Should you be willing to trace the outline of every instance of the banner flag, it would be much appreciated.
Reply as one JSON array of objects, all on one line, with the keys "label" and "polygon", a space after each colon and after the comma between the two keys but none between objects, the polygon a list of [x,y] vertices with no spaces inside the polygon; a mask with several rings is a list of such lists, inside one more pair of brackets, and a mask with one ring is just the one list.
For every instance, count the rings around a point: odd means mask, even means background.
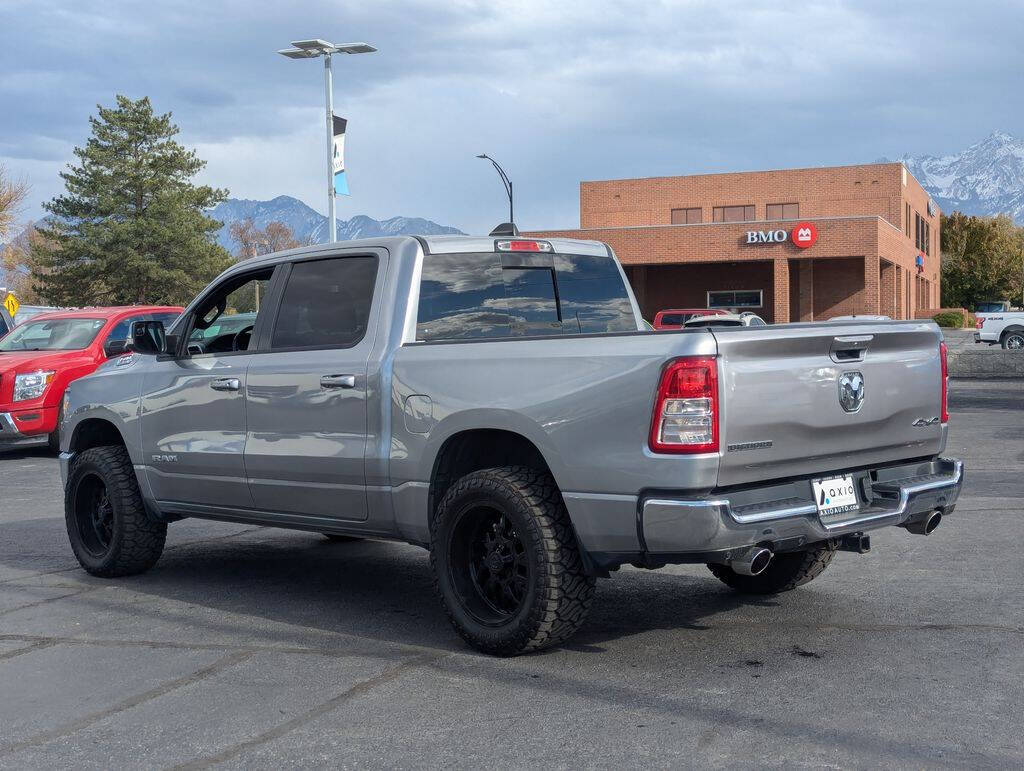
[{"label": "banner flag", "polygon": [[339,195],[350,195],[349,191],[345,168],[344,155],[345,135],[347,124],[347,120],[332,114],[333,120],[333,146],[332,150],[335,193]]}]

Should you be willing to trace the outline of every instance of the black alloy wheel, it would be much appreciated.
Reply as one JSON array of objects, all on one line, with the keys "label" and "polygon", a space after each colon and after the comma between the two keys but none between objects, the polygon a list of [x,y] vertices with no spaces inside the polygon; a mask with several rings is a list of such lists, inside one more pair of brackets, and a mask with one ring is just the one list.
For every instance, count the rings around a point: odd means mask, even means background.
[{"label": "black alloy wheel", "polygon": [[517,533],[508,516],[493,508],[469,506],[460,513],[450,535],[449,548],[453,559],[450,565],[452,583],[468,611],[482,624],[502,624],[520,611],[524,604],[530,581],[530,568],[524,541]]},{"label": "black alloy wheel", "polygon": [[101,558],[106,555],[113,541],[114,512],[105,482],[96,474],[86,474],[79,478],[74,494],[73,512],[78,534],[82,545],[93,557]]}]

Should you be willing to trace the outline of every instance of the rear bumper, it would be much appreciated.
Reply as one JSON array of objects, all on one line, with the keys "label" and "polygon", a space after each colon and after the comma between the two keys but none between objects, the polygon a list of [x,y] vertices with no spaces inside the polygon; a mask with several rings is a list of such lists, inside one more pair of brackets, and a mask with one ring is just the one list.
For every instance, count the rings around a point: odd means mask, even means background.
[{"label": "rear bumper", "polygon": [[659,496],[642,499],[640,509],[640,527],[643,550],[651,557],[683,562],[758,544],[770,544],[780,551],[853,533],[912,522],[936,509],[950,511],[958,499],[963,483],[963,463],[958,460],[940,458],[931,461],[853,473],[862,506],[856,512],[820,517],[811,494],[809,480],[744,490],[734,494],[691,500]]},{"label": "rear bumper", "polygon": [[38,444],[46,440],[49,433],[55,429],[55,410],[42,408],[11,412],[0,412],[0,449],[18,445]]}]

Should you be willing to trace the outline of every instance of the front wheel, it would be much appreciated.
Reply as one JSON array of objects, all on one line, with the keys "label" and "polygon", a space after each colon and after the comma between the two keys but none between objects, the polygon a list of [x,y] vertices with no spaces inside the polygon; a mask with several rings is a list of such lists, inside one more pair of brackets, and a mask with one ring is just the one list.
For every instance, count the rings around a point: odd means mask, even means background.
[{"label": "front wheel", "polygon": [[126,449],[119,446],[102,446],[83,451],[72,462],[65,490],[65,510],[67,531],[74,554],[83,568],[93,576],[116,577],[141,573],[153,566],[162,554],[166,536],[166,524],[154,521],[145,512],[131,459]]},{"label": "front wheel", "polygon": [[461,478],[446,493],[431,527],[431,561],[436,591],[448,616],[458,633],[472,646],[485,653],[504,656],[515,655],[559,644],[573,635],[584,622],[595,592],[596,579],[586,574],[568,515],[553,479],[546,473],[524,467],[501,467],[475,471]]},{"label": "front wheel", "polygon": [[735,590],[745,594],[766,595],[788,591],[807,583],[817,577],[828,567],[838,548],[838,541],[825,541],[804,551],[780,554],[773,557],[765,570],[758,575],[750,576],[739,574],[727,565],[709,563],[708,567],[715,576],[724,583]]},{"label": "front wheel", "polygon": [[1019,332],[1015,331],[1004,336],[1002,340],[1002,348],[1006,350],[1020,350],[1024,349],[1024,332]]}]

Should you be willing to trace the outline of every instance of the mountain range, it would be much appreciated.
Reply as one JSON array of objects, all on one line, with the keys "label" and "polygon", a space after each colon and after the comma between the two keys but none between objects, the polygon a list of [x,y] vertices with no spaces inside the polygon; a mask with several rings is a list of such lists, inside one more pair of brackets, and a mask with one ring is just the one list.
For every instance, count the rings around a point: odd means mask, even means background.
[{"label": "mountain range", "polygon": [[[285,194],[266,201],[229,198],[210,210],[210,216],[224,224],[217,234],[217,241],[233,254],[238,246],[230,236],[230,225],[250,218],[260,230],[273,221],[281,222],[291,229],[297,241],[304,244],[322,243],[327,241],[328,218],[297,199]],[[357,215],[348,220],[337,220],[337,236],[339,240],[399,235],[425,235],[462,234],[457,228],[436,223],[427,219],[401,216],[378,221],[366,215]]]},{"label": "mountain range", "polygon": [[987,137],[960,152],[939,157],[931,155],[905,155],[899,158],[947,214],[957,210],[974,215],[1008,214],[1019,224],[1024,224],[1024,141],[1002,131],[995,131]]}]

